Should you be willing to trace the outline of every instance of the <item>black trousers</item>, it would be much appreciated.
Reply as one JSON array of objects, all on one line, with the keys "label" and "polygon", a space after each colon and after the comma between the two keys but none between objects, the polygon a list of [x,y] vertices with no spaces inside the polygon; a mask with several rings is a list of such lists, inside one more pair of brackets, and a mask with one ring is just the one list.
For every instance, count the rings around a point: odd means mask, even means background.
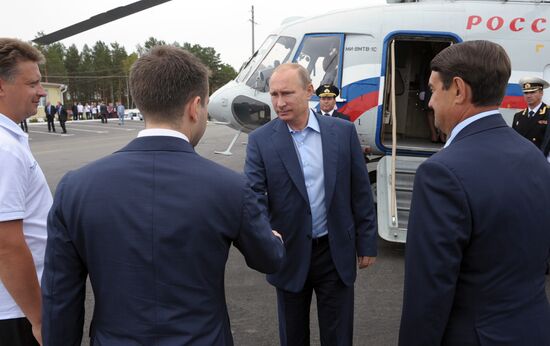
[{"label": "black trousers", "polygon": [[279,318],[279,330],[281,346],[310,346],[310,340],[310,308],[313,290],[316,296],[321,344],[323,346],[331,346],[342,345],[351,346],[353,341],[354,288],[354,286],[346,286],[341,280],[333,262],[330,252],[328,236],[324,236],[319,240],[313,239],[310,269],[303,289],[296,293],[277,289],[278,314]]},{"label": "black trousers", "polygon": [[67,121],[61,120],[59,122],[62,129],[62,133],[66,133],[67,132],[66,129],[65,122]]},{"label": "black trousers", "polygon": [[32,333],[32,327],[29,321],[25,318],[17,318],[15,319],[0,320],[0,346],[37,346],[39,345]]},{"label": "black trousers", "polygon": [[47,116],[47,120],[48,130],[49,132],[53,130],[53,132],[57,132],[55,130],[54,120],[53,116]]}]

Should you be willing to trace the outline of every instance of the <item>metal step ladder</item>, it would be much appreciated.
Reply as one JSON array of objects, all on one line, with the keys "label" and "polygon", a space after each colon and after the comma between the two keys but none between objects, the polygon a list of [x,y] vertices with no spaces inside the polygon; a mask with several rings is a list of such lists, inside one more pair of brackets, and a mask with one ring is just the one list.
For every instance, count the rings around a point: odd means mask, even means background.
[{"label": "metal step ladder", "polygon": [[413,188],[415,174],[418,167],[426,158],[420,157],[396,156],[395,163],[395,184],[392,178],[392,156],[384,156],[379,162],[377,169],[377,203],[378,231],[380,236],[387,241],[404,243],[405,242]]}]

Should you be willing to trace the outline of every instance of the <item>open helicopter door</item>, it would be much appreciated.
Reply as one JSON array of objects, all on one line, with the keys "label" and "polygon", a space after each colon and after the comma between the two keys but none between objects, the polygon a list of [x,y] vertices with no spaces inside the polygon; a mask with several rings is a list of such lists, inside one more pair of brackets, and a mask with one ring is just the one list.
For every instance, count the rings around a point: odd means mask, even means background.
[{"label": "open helicopter door", "polygon": [[[436,143],[430,132],[430,126],[433,126],[433,113],[428,109],[429,91],[427,87],[429,75],[429,62],[437,53],[457,40],[453,37],[444,35],[424,35],[400,34],[386,40],[383,74],[385,78],[384,94],[380,129],[378,134],[379,140],[387,154],[379,162],[377,168],[377,210],[379,235],[386,240],[394,242],[405,242],[415,173],[419,165],[428,157],[442,147],[444,143]],[[431,113],[432,117],[427,116]]]}]

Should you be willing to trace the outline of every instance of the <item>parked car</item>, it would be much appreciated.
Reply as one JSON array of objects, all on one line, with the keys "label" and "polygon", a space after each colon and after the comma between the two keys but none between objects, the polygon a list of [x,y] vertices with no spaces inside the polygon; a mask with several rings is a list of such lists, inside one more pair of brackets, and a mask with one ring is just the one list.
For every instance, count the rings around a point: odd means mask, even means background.
[{"label": "parked car", "polygon": [[135,120],[133,119],[136,117],[141,121],[143,121],[143,117],[138,108],[135,109],[126,109],[124,113],[125,113],[125,119]]}]

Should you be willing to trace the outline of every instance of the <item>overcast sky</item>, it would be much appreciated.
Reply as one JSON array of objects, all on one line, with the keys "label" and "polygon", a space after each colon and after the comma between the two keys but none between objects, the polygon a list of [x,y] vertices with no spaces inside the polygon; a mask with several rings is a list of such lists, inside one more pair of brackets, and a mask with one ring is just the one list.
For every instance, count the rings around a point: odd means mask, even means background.
[{"label": "overcast sky", "polygon": [[[296,16],[304,17],[329,12],[336,9],[357,7],[375,2],[384,4],[385,0],[317,0],[313,1],[281,0],[272,1],[248,0],[229,0],[223,1],[201,0],[173,0],[168,2],[107,24],[61,41],[66,47],[74,43],[80,50],[85,43],[91,46],[99,39],[107,43],[116,42],[124,45],[128,53],[135,51],[136,44],[141,44],[151,36],[169,43],[176,41],[180,43],[187,42],[207,47],[213,47],[220,55],[222,62],[227,63],[238,69],[251,53],[251,34],[250,11],[253,4],[255,11],[255,44],[256,50],[269,33],[280,25],[285,18]],[[2,23],[1,36],[32,40],[38,31],[42,31],[47,34],[113,8],[131,3],[136,0],[55,0],[49,1],[39,0],[15,0],[5,2],[2,8]]]}]

